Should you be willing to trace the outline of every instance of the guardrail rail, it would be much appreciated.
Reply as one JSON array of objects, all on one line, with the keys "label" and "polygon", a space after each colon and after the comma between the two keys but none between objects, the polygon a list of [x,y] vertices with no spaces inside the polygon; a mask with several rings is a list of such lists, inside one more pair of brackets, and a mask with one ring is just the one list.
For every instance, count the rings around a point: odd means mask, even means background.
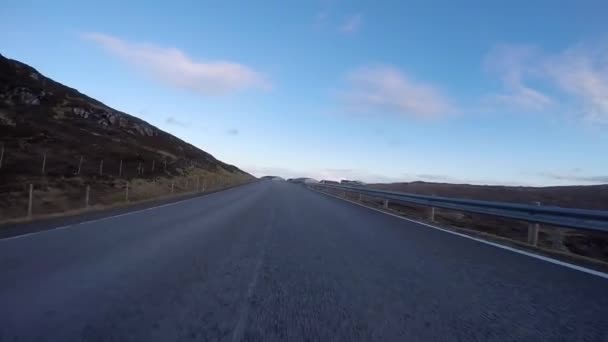
[{"label": "guardrail rail", "polygon": [[471,213],[490,215],[530,222],[528,233],[528,240],[530,244],[536,245],[538,240],[538,224],[542,224],[579,229],[598,232],[608,232],[608,211],[566,208],[551,206],[476,200],[424,195],[413,194],[351,186],[316,183],[307,185],[315,190],[331,189],[358,194],[362,196],[369,196],[384,200],[384,207],[388,208],[389,200],[396,203],[415,204],[431,207],[430,220],[434,221],[434,208],[439,208]]}]

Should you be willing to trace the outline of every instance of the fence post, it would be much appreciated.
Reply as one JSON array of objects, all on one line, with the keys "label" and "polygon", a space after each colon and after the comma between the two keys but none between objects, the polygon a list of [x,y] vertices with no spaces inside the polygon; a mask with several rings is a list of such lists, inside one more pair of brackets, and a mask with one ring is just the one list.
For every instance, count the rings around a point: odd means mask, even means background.
[{"label": "fence post", "polygon": [[171,194],[175,193],[174,192],[174,182],[172,179],[171,186]]},{"label": "fence post", "polygon": [[85,208],[87,208],[89,207],[90,191],[90,185],[88,185],[86,186],[85,201]]},{"label": "fence post", "polygon": [[361,202],[362,202],[362,195],[360,192],[358,196],[358,201]]},{"label": "fence post", "polygon": [[384,209],[388,209],[389,207],[389,201],[388,199],[384,199],[383,203],[383,207]]},{"label": "fence post", "polygon": [[46,162],[46,152],[44,152],[43,157],[42,168],[42,172],[43,176],[45,174]]},{"label": "fence post", "polygon": [[167,169],[167,161],[165,157],[164,162],[164,170],[166,173]]},{"label": "fence post", "polygon": [[200,192],[201,190],[201,176],[197,176],[197,192]]},{"label": "fence post", "polygon": [[3,143],[0,150],[0,169],[2,168],[2,164],[4,155],[4,143]]},{"label": "fence post", "polygon": [[154,172],[155,170],[155,160],[152,160],[152,163],[151,172]]},{"label": "fence post", "polygon": [[103,173],[103,160],[100,160],[99,171],[99,175],[102,175]]},{"label": "fence post", "polygon": [[119,163],[119,172],[118,176],[121,177],[122,175],[122,171],[123,163],[122,158]]},{"label": "fence post", "polygon": [[29,185],[29,193],[28,208],[28,212],[27,217],[30,218],[32,217],[33,197],[33,185],[31,182]]},{"label": "fence post", "polygon": [[[530,223],[528,226],[528,238],[527,240],[529,244],[533,246],[537,246],[538,242],[539,224],[537,223]],[[539,202],[535,202],[538,207],[542,204]]]},{"label": "fence post", "polygon": [[125,201],[128,202],[129,202],[129,183],[127,180],[125,190]]},{"label": "fence post", "polygon": [[141,161],[140,163],[139,161],[138,168],[138,175],[139,175],[143,174],[142,165]]},{"label": "fence post", "polygon": [[205,192],[206,190],[206,185],[207,181],[205,180],[204,179],[202,186],[202,192]]},{"label": "fence post", "polygon": [[81,171],[81,169],[83,161],[83,157],[81,154],[79,161],[77,172],[77,173],[75,174],[80,175]]}]

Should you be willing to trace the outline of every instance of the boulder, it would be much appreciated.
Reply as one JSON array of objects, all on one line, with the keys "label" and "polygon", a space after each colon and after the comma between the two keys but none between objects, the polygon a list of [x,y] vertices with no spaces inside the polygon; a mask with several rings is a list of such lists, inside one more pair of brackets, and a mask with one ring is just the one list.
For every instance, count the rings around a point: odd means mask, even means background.
[{"label": "boulder", "polygon": [[110,112],[105,112],[104,111],[103,116],[109,121],[110,125],[115,125],[118,121],[118,116],[116,113]]},{"label": "boulder", "polygon": [[128,120],[123,117],[119,117],[118,120],[118,126],[121,128],[126,128],[128,125]]},{"label": "boulder", "polygon": [[38,96],[32,93],[30,89],[23,87],[16,87],[11,93],[6,96],[11,104],[16,102],[16,103],[24,105],[40,105],[40,100]]},{"label": "boulder", "polygon": [[150,126],[146,126],[145,128],[144,126],[144,131],[147,136],[152,136],[154,135],[154,131]]},{"label": "boulder", "polygon": [[0,111],[0,126],[9,126],[14,127],[16,126],[16,122],[9,116],[9,114],[2,111]]},{"label": "boulder", "polygon": [[84,108],[74,107],[72,110],[73,113],[78,116],[82,117],[86,119],[89,118],[89,117],[91,113],[85,109]]}]

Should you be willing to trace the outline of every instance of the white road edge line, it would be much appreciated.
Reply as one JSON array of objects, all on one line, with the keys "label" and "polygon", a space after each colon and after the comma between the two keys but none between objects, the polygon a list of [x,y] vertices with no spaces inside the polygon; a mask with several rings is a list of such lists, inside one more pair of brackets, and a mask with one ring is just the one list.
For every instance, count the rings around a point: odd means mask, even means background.
[{"label": "white road edge line", "polygon": [[20,235],[12,236],[13,237],[0,238],[0,243],[3,241],[16,239],[34,235],[48,233],[82,225],[108,220],[139,213],[148,211],[160,208],[165,207],[171,206],[190,201],[198,199],[205,196],[214,193],[209,193],[205,194],[201,194],[201,196],[197,196],[192,198],[182,200],[175,202],[168,203],[143,209],[128,212],[116,215],[104,217],[92,220],[84,221],[76,223],[43,230]]},{"label": "white road edge line", "polygon": [[313,191],[351,203],[358,205],[365,208],[408,221],[438,230],[461,237],[499,248],[530,257],[554,264],[603,278],[608,280],[608,273],[602,272],[565,262],[555,259],[536,254],[515,248],[496,243],[453,231],[435,226],[427,223],[411,219],[388,212],[367,206],[360,203],[312,189]]}]

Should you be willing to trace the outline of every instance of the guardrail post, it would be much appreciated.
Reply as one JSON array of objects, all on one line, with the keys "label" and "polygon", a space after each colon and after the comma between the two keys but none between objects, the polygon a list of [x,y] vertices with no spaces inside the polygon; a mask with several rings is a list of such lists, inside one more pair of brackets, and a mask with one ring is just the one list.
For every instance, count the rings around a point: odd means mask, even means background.
[{"label": "guardrail post", "polygon": [[174,181],[172,181],[171,184],[171,194],[175,193],[174,192]]},{"label": "guardrail post", "polygon": [[99,171],[99,175],[103,175],[103,160],[104,159],[100,160]]},{"label": "guardrail post", "polygon": [[[533,246],[537,246],[538,242],[539,224],[537,223],[530,223],[528,227],[528,238],[527,240],[529,244]],[[539,202],[535,202],[538,207],[542,204]]]},{"label": "guardrail post", "polygon": [[119,163],[119,171],[118,176],[121,177],[122,175],[122,173],[123,163],[122,158]]},{"label": "guardrail post", "polygon": [[125,201],[128,202],[129,202],[129,183],[127,180],[125,190]]},{"label": "guardrail post", "polygon": [[539,224],[537,223],[530,223],[528,227],[528,243],[532,245],[532,246],[536,246],[538,242],[538,238]]},{"label": "guardrail post", "polygon": [[90,191],[90,185],[88,185],[86,186],[85,199],[85,208],[87,208],[89,207]]},{"label": "guardrail post", "polygon": [[2,164],[4,155],[4,151],[5,147],[4,146],[4,142],[1,146],[0,153],[0,168],[2,168]]},{"label": "guardrail post", "polygon": [[360,192],[358,196],[358,201],[361,202],[362,202],[362,195]]},{"label": "guardrail post", "polygon": [[389,207],[389,201],[388,199],[384,199],[383,203],[383,207],[384,209],[388,209]]},{"label": "guardrail post", "polygon": [[29,186],[29,195],[28,206],[28,210],[27,217],[30,218],[32,217],[33,197],[33,184],[30,183]]},{"label": "guardrail post", "polygon": [[435,222],[435,207],[431,207],[430,210],[429,216],[429,220],[432,222]]},{"label": "guardrail post", "polygon": [[46,153],[45,151],[43,155],[42,168],[41,172],[44,176],[46,169]]},{"label": "guardrail post", "polygon": [[81,155],[79,160],[78,167],[76,174],[79,175],[81,174],[81,169],[83,161],[83,156]]}]

